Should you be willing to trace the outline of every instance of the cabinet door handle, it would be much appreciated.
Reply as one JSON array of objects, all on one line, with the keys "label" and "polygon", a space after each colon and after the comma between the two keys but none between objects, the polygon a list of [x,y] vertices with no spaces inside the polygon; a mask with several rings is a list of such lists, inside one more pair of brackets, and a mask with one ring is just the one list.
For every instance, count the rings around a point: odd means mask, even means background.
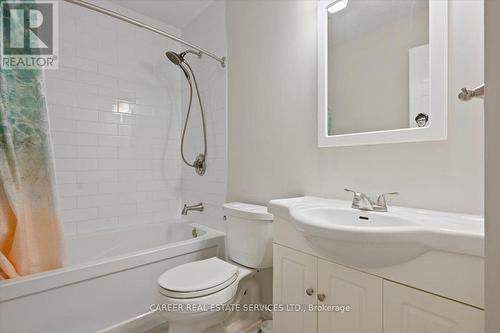
[{"label": "cabinet door handle", "polygon": [[306,289],[306,293],[308,296],[312,296],[314,293],[314,289],[310,288],[308,288]]},{"label": "cabinet door handle", "polygon": [[318,294],[317,297],[320,302],[323,302],[325,300],[326,296],[327,295],[320,293],[322,294]]}]

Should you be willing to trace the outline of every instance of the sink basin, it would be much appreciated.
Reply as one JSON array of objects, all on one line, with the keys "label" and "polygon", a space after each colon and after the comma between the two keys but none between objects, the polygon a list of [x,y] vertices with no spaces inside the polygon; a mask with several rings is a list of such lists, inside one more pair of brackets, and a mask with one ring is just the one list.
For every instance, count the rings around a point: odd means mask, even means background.
[{"label": "sink basin", "polygon": [[482,217],[473,215],[446,213],[399,207],[390,207],[388,212],[379,212],[363,211],[351,208],[351,202],[310,197],[288,199],[270,201],[270,211],[275,214],[291,221],[312,247],[320,255],[346,265],[371,268],[395,265],[409,261],[431,250],[443,251],[476,256],[484,256],[484,230]]}]

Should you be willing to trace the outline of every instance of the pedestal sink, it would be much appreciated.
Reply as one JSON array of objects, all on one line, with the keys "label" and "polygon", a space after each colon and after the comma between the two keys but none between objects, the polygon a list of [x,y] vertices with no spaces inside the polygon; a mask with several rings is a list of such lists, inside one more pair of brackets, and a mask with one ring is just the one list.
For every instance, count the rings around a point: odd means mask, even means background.
[{"label": "pedestal sink", "polygon": [[408,261],[432,250],[445,251],[477,256],[484,256],[484,230],[482,218],[478,216],[447,213],[399,207],[390,207],[388,212],[377,212],[363,211],[351,208],[351,203],[347,201],[322,199],[313,197],[304,197],[284,200],[274,200],[270,202],[270,211],[276,214],[288,214],[295,226],[304,236],[312,248],[320,254],[337,262],[352,266],[374,268],[395,265]]}]

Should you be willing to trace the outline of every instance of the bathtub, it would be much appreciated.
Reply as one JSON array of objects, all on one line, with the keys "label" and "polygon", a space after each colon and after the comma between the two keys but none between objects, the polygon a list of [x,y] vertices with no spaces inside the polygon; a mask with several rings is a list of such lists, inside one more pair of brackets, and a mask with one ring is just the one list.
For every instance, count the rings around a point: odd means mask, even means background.
[{"label": "bathtub", "polygon": [[216,256],[224,258],[225,253],[224,234],[204,226],[179,222],[157,224],[114,231],[74,236],[66,238],[67,258],[67,265],[63,268],[0,282],[0,333],[82,333],[95,332],[149,311],[157,293],[157,277],[168,269],[184,263]]}]

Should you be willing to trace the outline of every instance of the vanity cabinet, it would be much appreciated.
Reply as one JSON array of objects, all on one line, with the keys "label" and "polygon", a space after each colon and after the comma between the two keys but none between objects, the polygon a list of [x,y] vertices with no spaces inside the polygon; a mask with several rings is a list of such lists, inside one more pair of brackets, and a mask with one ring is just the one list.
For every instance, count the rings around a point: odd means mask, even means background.
[{"label": "vanity cabinet", "polygon": [[[381,278],[354,270],[326,261],[322,259],[318,259],[318,295],[319,305],[327,305],[342,306],[342,309],[333,309],[336,311],[331,311],[331,309],[318,309],[318,332],[324,333],[331,332],[374,333],[382,333],[382,310],[383,300],[382,296],[383,286],[383,281]],[[344,307],[350,307],[348,312]]]},{"label": "vanity cabinet", "polygon": [[[274,331],[282,333],[311,333],[315,332],[364,333],[382,333],[382,314],[383,304],[382,300],[383,280],[377,277],[344,267],[280,245],[274,245],[274,304],[299,304],[310,308],[305,311],[289,311],[294,309],[279,310],[274,313]],[[334,311],[330,308],[335,306],[339,306]]]},{"label": "vanity cabinet", "polygon": [[[274,304],[299,304],[314,309],[310,311],[290,311],[294,309],[279,309],[274,312],[274,331],[278,333],[433,333],[484,333],[483,322],[484,312],[480,309],[403,285],[389,281],[377,276],[336,264],[313,255],[274,243]],[[350,306],[350,311],[332,311],[325,306],[345,306]]]},{"label": "vanity cabinet", "polygon": [[[274,303],[283,305],[292,304],[296,304],[306,306],[313,306],[317,305],[317,269],[318,262],[316,257],[281,246],[274,245],[273,254],[273,295]],[[273,327],[279,327],[277,332],[296,333],[311,333],[317,331],[317,313],[313,311],[288,311],[291,309],[277,309],[273,315]]]},{"label": "vanity cabinet", "polygon": [[385,280],[384,283],[384,333],[480,333],[484,332],[484,311],[461,303]]}]

